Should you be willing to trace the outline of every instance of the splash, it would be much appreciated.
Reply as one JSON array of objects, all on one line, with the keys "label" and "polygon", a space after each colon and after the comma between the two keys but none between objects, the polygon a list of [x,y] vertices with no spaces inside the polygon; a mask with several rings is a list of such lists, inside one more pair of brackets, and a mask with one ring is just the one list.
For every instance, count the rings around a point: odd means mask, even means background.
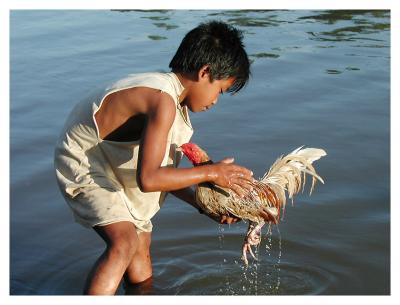
[{"label": "splash", "polygon": [[[271,262],[277,260],[272,264],[272,268],[271,273],[266,273],[266,277],[271,279],[269,286],[270,292],[278,292],[280,287],[281,281],[281,276],[280,278],[281,271],[280,267],[282,255],[282,240],[278,224],[275,226],[277,234],[276,243],[278,244],[275,246],[273,246],[272,230],[272,226],[270,225],[266,234],[267,242],[266,246],[265,246],[268,257]],[[277,255],[275,260],[275,255],[272,254],[274,247],[277,247]],[[274,282],[274,276],[277,279]]]},{"label": "splash", "polygon": [[248,267],[242,266],[243,283],[248,286],[245,290],[247,294],[258,295],[263,294],[261,295],[279,294],[279,291],[281,283],[281,279],[280,275],[281,271],[280,267],[282,256],[282,240],[278,225],[275,226],[269,225],[266,233],[263,238],[266,240],[265,246],[262,246],[262,243],[257,247],[255,253],[257,260],[255,260]]},{"label": "splash", "polygon": [[220,271],[224,274],[221,280],[221,286],[218,290],[218,294],[223,295],[272,295],[281,294],[281,264],[283,251],[282,250],[282,240],[278,225],[270,225],[267,231],[262,237],[262,241],[254,250],[256,260],[250,260],[247,267],[239,257],[231,260],[224,256],[225,236],[225,229],[223,225],[219,225],[219,253],[222,258],[220,264]]}]

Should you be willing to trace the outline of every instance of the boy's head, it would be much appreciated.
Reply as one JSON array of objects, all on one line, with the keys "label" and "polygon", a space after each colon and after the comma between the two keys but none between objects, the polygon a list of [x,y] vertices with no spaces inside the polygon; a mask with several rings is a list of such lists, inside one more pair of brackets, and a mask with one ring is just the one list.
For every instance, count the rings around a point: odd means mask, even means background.
[{"label": "boy's head", "polygon": [[204,66],[208,66],[208,72],[211,83],[213,80],[234,79],[232,85],[228,88],[227,92],[237,92],[247,83],[250,73],[250,65],[247,54],[242,43],[243,36],[241,32],[233,27],[225,23],[217,21],[206,22],[201,24],[187,33],[181,43],[175,55],[169,65],[173,72],[192,74],[197,74]]}]

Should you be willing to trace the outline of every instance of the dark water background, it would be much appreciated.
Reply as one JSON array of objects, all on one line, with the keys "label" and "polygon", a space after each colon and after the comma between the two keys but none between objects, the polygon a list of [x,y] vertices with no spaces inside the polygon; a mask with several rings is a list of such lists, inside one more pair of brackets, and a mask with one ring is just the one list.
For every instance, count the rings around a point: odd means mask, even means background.
[{"label": "dark water background", "polygon": [[10,196],[10,286],[12,295],[30,294],[49,295],[80,294],[88,271],[104,246],[95,233],[75,223],[57,188],[52,165],[54,144],[65,118],[75,103],[95,86],[135,72],[168,71],[168,64],[185,33],[202,21],[216,19],[227,21],[244,31],[246,48],[252,59],[252,77],[248,86],[236,96],[223,95],[217,106],[208,112],[190,116],[195,129],[194,141],[206,148],[214,160],[233,155],[237,162],[253,170],[256,177],[261,177],[277,157],[301,145],[324,148],[329,155],[316,163],[316,168],[327,184],[318,186],[311,198],[305,193],[296,198],[294,207],[288,206],[284,220],[265,237],[258,251],[259,261],[245,269],[240,260],[240,250],[246,227],[244,222],[230,226],[220,226],[171,196],[154,219],[152,251],[156,294],[212,295],[249,294],[255,295],[332,294],[390,294],[390,13],[386,11],[74,11],[39,11],[11,11],[10,20],[11,95],[10,110],[11,125]]}]

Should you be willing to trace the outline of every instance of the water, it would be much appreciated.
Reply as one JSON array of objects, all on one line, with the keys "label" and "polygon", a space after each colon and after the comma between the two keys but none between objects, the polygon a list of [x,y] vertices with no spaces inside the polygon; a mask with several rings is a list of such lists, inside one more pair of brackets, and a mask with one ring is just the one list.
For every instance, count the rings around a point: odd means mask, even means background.
[{"label": "water", "polygon": [[[388,11],[79,11],[40,11],[12,11],[10,24],[11,84],[10,239],[10,293],[14,295],[29,294],[50,295],[81,294],[86,275],[103,248],[102,242],[95,233],[76,224],[57,188],[52,168],[53,146],[66,116],[77,101],[95,86],[131,73],[150,71],[168,71],[168,64],[184,34],[203,20],[222,19],[245,31],[245,44],[253,62],[250,84],[236,96],[223,95],[217,106],[206,113],[190,115],[196,132],[192,140],[205,148],[215,161],[233,155],[237,162],[253,170],[256,177],[261,177],[275,159],[301,145],[324,148],[329,154],[315,165],[327,184],[318,186],[313,196],[301,195],[296,198],[294,207],[289,206],[279,229],[264,237],[258,252],[259,263],[251,261],[247,270],[240,261],[241,247],[246,227],[244,222],[222,227],[171,196],[154,219],[152,253],[154,272],[154,293],[163,295],[244,294],[260,295],[327,294],[390,294],[390,288],[390,126],[389,122],[390,106],[390,15]],[[191,166],[185,160],[182,166]]]}]

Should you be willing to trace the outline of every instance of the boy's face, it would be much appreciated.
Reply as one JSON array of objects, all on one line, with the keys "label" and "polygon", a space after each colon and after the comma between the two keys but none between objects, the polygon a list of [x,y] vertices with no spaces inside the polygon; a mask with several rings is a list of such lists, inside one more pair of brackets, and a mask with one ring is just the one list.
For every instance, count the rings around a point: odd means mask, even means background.
[{"label": "boy's face", "polygon": [[184,104],[193,112],[205,111],[209,109],[217,103],[219,95],[229,89],[233,84],[236,78],[232,77],[227,79],[216,80],[215,78],[211,83],[208,71],[200,71],[199,76],[197,81],[193,83],[184,100]]}]

